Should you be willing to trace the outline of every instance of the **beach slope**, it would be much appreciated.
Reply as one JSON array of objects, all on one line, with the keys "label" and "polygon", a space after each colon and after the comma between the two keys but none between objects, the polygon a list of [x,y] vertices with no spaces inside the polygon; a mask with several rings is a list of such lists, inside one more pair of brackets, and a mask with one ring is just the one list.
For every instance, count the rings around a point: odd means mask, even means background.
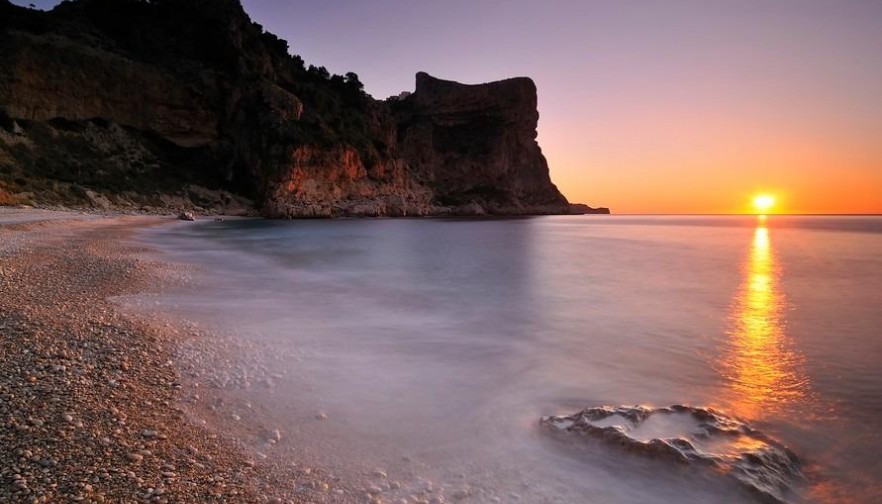
[{"label": "beach slope", "polygon": [[309,490],[322,487],[318,481],[291,480],[285,472],[254,461],[249,453],[236,445],[235,438],[198,426],[182,408],[179,399],[184,385],[175,362],[175,350],[186,336],[180,331],[125,313],[110,297],[157,289],[174,276],[125,238],[141,227],[162,224],[168,218],[146,217],[99,217],[28,210],[0,209],[0,502],[276,502],[327,501],[327,497]]}]

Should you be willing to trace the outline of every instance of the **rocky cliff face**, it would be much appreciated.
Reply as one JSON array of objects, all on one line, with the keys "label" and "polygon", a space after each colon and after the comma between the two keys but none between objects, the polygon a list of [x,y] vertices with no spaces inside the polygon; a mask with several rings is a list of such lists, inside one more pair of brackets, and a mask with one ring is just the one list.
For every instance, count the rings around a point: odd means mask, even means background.
[{"label": "rocky cliff face", "polygon": [[549,179],[547,164],[536,142],[537,100],[535,84],[525,77],[471,87],[418,74],[415,93],[403,100],[377,101],[364,94],[357,75],[334,76],[289,54],[286,44],[250,20],[237,0],[71,0],[46,13],[17,7],[0,0],[0,201],[31,200],[53,203],[145,207],[158,206],[203,207],[218,211],[240,210],[249,197],[266,217],[319,217],[343,215],[421,215],[450,213],[497,214],[568,213],[568,204]]},{"label": "rocky cliff face", "polygon": [[59,118],[71,121],[81,121],[99,118],[145,131],[152,131],[178,145],[190,147],[210,144],[218,139],[219,112],[212,99],[187,82],[154,66],[64,38],[38,35],[10,30],[5,36],[3,60],[7,77],[2,84],[2,106],[10,116],[30,121],[48,121]]},{"label": "rocky cliff face", "polygon": [[418,73],[416,79],[416,91],[394,107],[402,154],[419,180],[432,189],[436,200],[439,204],[497,214],[516,213],[568,213],[568,203],[550,180],[547,163],[536,141],[538,120],[537,91],[533,81],[525,77],[478,85],[468,85],[437,79],[425,73]]}]

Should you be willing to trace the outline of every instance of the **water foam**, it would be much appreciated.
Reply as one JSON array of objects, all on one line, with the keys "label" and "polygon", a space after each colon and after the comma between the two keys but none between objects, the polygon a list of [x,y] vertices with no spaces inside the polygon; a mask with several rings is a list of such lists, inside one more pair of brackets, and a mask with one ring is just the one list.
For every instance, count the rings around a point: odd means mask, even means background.
[{"label": "water foam", "polygon": [[765,501],[785,504],[792,493],[792,484],[802,479],[799,460],[788,448],[739,420],[710,409],[678,405],[664,408],[653,408],[641,406],[608,406],[586,409],[569,416],[553,416],[542,418],[540,424],[555,431],[586,435],[619,445],[633,452],[670,458],[683,463],[707,466],[734,478]]}]

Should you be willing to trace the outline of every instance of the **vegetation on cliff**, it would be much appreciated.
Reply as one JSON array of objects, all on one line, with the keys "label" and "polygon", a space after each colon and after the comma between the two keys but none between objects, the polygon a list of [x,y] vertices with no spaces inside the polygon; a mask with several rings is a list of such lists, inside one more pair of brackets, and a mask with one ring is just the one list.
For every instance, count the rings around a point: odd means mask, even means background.
[{"label": "vegetation on cliff", "polygon": [[[481,86],[445,87],[418,84],[415,94],[398,103],[378,101],[365,94],[357,74],[334,75],[290,53],[288,44],[249,19],[238,0],[69,0],[48,12],[25,9],[0,0],[0,196],[53,203],[125,206],[209,206],[221,212],[252,198],[265,215],[275,217],[457,213],[567,213],[567,203],[550,181],[544,158],[535,142],[536,90],[530,80],[488,84],[494,92],[481,91]],[[487,103],[474,102],[475,90]]]}]

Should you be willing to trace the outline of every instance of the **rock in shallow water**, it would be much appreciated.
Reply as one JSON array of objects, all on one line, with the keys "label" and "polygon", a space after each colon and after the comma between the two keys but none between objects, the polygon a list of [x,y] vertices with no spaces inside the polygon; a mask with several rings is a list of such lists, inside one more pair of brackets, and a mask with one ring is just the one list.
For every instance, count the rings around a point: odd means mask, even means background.
[{"label": "rock in shallow water", "polygon": [[656,456],[668,457],[683,463],[708,466],[732,477],[760,496],[765,501],[780,503],[788,502],[793,483],[802,479],[799,461],[789,449],[743,422],[714,410],[680,405],[664,408],[652,408],[640,406],[626,406],[589,408],[568,416],[551,416],[540,419],[540,425],[556,432],[585,435],[619,445],[633,452]]}]

